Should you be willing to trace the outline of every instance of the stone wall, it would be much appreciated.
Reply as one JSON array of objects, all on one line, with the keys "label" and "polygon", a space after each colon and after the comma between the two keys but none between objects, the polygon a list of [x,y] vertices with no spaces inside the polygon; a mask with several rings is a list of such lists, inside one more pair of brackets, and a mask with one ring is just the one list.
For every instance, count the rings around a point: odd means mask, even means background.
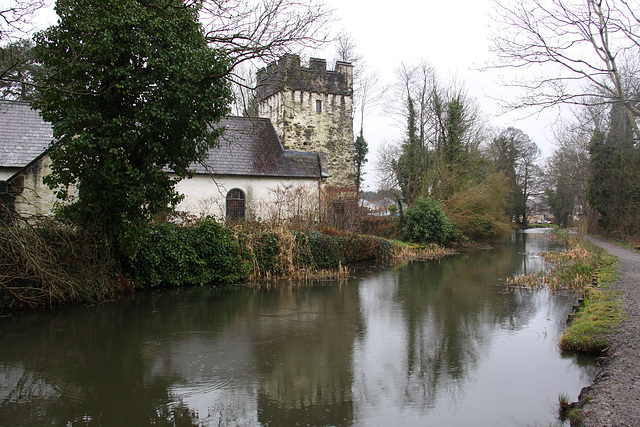
[{"label": "stone wall", "polygon": [[46,215],[50,214],[57,199],[54,193],[48,186],[43,183],[43,177],[50,173],[51,160],[46,154],[34,162],[21,173],[13,178],[10,183],[10,191],[14,196],[14,207],[16,212],[24,216],[37,215]]},{"label": "stone wall", "polygon": [[327,157],[330,176],[327,181],[329,185],[339,187],[353,187],[355,178],[353,143],[352,101],[353,91],[352,65],[342,62],[336,62],[335,71],[326,70],[326,61],[318,59],[311,59],[309,68],[301,67],[299,57],[295,55],[285,55],[280,61],[272,63],[266,69],[262,69],[257,73],[260,116],[270,118],[285,148],[292,150],[324,153]]}]

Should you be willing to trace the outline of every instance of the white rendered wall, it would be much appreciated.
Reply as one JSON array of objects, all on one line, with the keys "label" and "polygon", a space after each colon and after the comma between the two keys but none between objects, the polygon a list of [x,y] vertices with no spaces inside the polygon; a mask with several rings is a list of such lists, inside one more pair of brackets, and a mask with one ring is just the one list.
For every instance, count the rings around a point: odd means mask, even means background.
[{"label": "white rendered wall", "polygon": [[291,210],[317,210],[320,193],[319,182],[313,179],[271,178],[250,177],[212,176],[198,175],[190,179],[185,179],[179,182],[176,187],[179,193],[185,196],[182,202],[177,206],[177,210],[197,216],[213,216],[219,219],[224,219],[226,210],[226,194],[233,189],[239,189],[244,192],[246,199],[246,219],[257,220],[266,220],[273,219],[276,215],[281,218],[291,216]]}]

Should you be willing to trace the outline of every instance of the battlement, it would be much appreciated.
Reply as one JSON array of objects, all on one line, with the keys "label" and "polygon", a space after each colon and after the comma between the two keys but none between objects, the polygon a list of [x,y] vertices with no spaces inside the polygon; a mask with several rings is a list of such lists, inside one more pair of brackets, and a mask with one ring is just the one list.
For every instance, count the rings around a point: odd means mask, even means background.
[{"label": "battlement", "polygon": [[302,67],[299,55],[286,54],[277,61],[274,61],[264,68],[257,71],[257,90],[259,99],[264,100],[275,93],[285,90],[295,90],[338,95],[353,96],[353,66],[348,62],[336,61],[335,70],[327,70],[326,59],[311,58],[308,67]]}]

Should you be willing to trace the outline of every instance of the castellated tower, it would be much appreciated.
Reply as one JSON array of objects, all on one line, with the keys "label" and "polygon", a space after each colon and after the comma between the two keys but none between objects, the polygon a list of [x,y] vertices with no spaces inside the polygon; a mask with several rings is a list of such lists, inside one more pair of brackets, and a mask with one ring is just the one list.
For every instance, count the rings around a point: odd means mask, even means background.
[{"label": "castellated tower", "polygon": [[308,68],[300,66],[300,56],[288,54],[257,72],[259,116],[270,118],[285,149],[323,153],[327,158],[330,177],[326,182],[332,187],[351,188],[355,186],[352,108],[353,86],[353,72],[351,63],[337,61],[334,71],[327,70],[325,60],[312,58]]}]

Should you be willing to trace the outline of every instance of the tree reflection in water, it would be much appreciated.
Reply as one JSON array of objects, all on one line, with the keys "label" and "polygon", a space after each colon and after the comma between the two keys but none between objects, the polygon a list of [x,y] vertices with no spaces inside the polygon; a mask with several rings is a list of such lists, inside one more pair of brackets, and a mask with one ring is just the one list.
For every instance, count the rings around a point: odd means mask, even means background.
[{"label": "tree reflection in water", "polygon": [[[290,425],[382,425],[401,421],[406,425],[461,423],[493,425],[508,422],[516,425],[521,421],[549,424],[554,422],[553,405],[559,393],[575,393],[590,381],[591,369],[580,367],[575,357],[563,358],[554,347],[567,310],[571,309],[569,299],[543,292],[506,293],[501,281],[507,276],[540,266],[540,259],[528,252],[544,250],[550,243],[539,235],[525,236],[489,251],[460,255],[426,263],[417,263],[342,283],[284,286],[261,290],[245,287],[233,289],[195,288],[137,294],[126,301],[90,307],[70,307],[46,313],[17,313],[0,321],[0,425]],[[517,380],[517,393],[505,384]]]}]

